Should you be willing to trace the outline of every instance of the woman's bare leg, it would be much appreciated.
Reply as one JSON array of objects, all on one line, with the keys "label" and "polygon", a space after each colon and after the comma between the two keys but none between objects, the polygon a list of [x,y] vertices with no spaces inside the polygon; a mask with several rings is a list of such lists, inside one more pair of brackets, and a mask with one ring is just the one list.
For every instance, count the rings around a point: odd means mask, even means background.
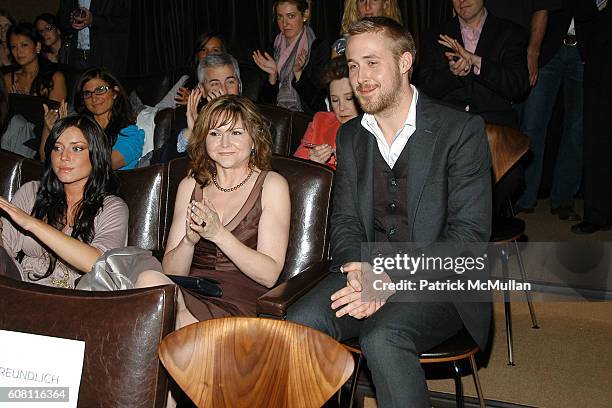
[{"label": "woman's bare leg", "polygon": [[[147,270],[139,274],[134,287],[139,288],[150,287],[163,285],[174,284],[167,276],[160,272],[151,270]],[[184,298],[180,289],[178,292],[176,321],[175,326],[175,331],[190,324],[198,322],[198,321],[191,313],[186,306]]]},{"label": "woman's bare leg", "polygon": [[[160,272],[152,270],[148,270],[139,274],[134,286],[137,288],[141,288],[157,286],[171,284],[175,284],[167,276]],[[175,331],[183,327],[198,321],[189,311],[186,306],[182,293],[179,289],[178,293],[176,321],[175,324]],[[166,408],[175,408],[177,404],[171,390],[169,390]]]}]

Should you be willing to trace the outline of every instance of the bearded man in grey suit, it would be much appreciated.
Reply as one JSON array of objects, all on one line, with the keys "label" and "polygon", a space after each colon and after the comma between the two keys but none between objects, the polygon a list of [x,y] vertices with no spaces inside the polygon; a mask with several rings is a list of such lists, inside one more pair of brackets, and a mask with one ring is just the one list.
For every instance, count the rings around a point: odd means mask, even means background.
[{"label": "bearded man in grey suit", "polygon": [[405,243],[409,242],[458,244],[489,241],[491,225],[491,164],[484,124],[481,118],[437,104],[409,83],[416,51],[412,36],[394,21],[384,17],[364,18],[352,25],[347,37],[347,56],[351,85],[365,113],[342,126],[337,135],[337,168],[331,228],[332,273],[288,310],[288,319],[319,329],[339,340],[358,337],[375,385],[378,407],[431,407],[423,372],[417,355],[450,338],[465,327],[482,349],[486,347],[491,316],[490,304],[457,302],[395,302],[362,298],[362,260],[361,245],[365,242]]}]

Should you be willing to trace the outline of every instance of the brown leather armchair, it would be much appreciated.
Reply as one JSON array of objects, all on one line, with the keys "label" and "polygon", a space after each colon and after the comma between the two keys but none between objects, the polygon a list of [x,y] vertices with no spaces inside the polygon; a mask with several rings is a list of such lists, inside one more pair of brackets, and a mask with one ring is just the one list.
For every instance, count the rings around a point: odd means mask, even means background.
[{"label": "brown leather armchair", "polygon": [[293,158],[274,156],[272,165],[273,169],[285,177],[290,187],[291,205],[291,223],[288,248],[284,267],[277,286],[258,299],[257,311],[260,316],[284,318],[288,307],[319,282],[328,273],[329,241],[329,218],[331,214],[331,202],[335,172],[326,166],[311,162]]},{"label": "brown leather armchair", "polygon": [[84,362],[79,394],[79,407],[165,407],[167,392],[167,377],[157,356],[158,346],[162,339],[174,329],[176,288],[171,285],[144,289],[114,292],[94,292],[60,289],[16,281],[0,276],[0,329],[86,341]]},{"label": "brown leather armchair", "polygon": [[[261,316],[284,318],[288,307],[317,283],[326,275],[328,266],[327,262],[329,250],[329,218],[331,214],[331,198],[335,172],[328,167],[312,162],[299,159],[275,155],[272,162],[272,168],[286,178],[289,184],[291,201],[291,222],[288,248],[284,267],[277,286],[261,297],[257,304],[257,312]],[[170,162],[168,167],[169,179],[167,215],[168,222],[163,244],[167,243],[167,235],[173,214],[173,201],[180,181],[188,172],[188,161],[185,157]]]}]

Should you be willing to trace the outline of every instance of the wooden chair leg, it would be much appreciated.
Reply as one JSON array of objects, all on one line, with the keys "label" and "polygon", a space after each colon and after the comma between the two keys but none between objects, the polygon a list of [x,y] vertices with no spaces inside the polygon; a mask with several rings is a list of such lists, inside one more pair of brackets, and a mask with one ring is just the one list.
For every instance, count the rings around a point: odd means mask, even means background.
[{"label": "wooden chair leg", "polygon": [[474,355],[471,355],[469,359],[470,360],[470,364],[475,385],[480,408],[486,408],[485,402],[478,374],[478,369]]},{"label": "wooden chair leg", "polygon": [[455,383],[455,388],[456,402],[457,408],[464,408],[464,397],[463,393],[462,380],[460,368],[457,361],[454,361],[453,364],[455,375],[454,379]]},{"label": "wooden chair leg", "polygon": [[[530,291],[524,290],[527,299],[529,310],[532,322],[532,328],[538,329],[539,327],[531,297]],[[518,244],[516,240],[514,242],[517,255],[517,259],[521,276],[523,283],[527,281],[526,273],[524,265]]]}]

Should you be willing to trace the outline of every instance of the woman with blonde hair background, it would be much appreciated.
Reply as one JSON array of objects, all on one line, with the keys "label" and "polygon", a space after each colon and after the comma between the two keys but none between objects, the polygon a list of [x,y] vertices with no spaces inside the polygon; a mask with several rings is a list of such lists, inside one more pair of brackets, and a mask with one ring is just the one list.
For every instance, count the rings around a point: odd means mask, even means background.
[{"label": "woman with blonde hair background", "polygon": [[[343,35],[348,32],[349,26],[353,23],[365,17],[388,17],[393,19],[401,24],[402,22],[401,14],[397,0],[346,0],[341,24],[341,34]],[[342,36],[332,44],[332,53],[331,57],[334,58],[345,53],[346,41]]]}]

